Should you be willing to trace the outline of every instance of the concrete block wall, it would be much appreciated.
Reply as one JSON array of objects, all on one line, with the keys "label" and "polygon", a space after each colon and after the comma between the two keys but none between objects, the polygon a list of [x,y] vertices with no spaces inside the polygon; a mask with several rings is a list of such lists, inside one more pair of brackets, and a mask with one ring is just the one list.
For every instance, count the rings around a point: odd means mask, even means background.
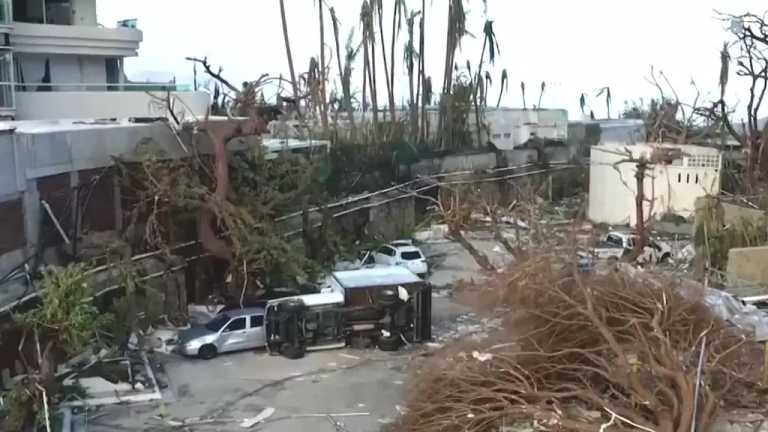
[{"label": "concrete block wall", "polygon": [[763,286],[768,290],[768,257],[768,246],[761,247],[739,248],[734,248],[729,250],[728,258],[727,273],[729,278],[734,278],[734,283],[747,282]]}]

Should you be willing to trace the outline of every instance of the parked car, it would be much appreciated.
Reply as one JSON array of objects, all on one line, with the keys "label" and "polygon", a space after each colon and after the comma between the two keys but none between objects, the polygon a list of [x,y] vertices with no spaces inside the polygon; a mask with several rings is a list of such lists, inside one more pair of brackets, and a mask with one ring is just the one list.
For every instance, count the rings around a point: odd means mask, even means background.
[{"label": "parked car", "polygon": [[428,273],[428,265],[425,256],[418,247],[414,246],[412,242],[408,240],[399,240],[382,246],[372,255],[376,264],[400,266],[404,267],[420,277],[425,278]]},{"label": "parked car", "polygon": [[265,307],[252,307],[242,309],[230,310],[220,313],[204,325],[183,330],[178,334],[177,345],[174,351],[187,356],[196,356],[206,359],[211,359],[220,353],[264,347],[266,343],[264,325]]},{"label": "parked car", "polygon": [[[592,249],[592,254],[595,258],[603,260],[618,260],[630,253],[634,249],[638,236],[631,232],[612,231],[607,233],[603,240]],[[648,245],[644,249],[642,253],[637,260],[642,263],[657,263],[666,261],[672,257],[672,248],[665,242],[653,239],[649,239]]]}]

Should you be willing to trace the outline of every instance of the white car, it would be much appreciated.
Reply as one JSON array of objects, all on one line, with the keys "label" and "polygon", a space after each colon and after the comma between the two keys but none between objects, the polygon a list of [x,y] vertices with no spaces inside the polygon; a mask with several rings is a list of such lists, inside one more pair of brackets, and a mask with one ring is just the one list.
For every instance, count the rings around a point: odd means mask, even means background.
[{"label": "white car", "polygon": [[428,265],[425,256],[418,247],[414,246],[412,242],[407,240],[399,240],[382,246],[372,254],[376,264],[403,266],[423,279],[428,275]]}]

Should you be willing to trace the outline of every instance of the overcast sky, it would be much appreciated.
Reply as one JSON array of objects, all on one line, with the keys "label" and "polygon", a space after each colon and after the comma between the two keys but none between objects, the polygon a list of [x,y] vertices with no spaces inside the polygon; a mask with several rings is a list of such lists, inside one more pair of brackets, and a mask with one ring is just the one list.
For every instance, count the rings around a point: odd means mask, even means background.
[{"label": "overcast sky", "polygon": [[[692,97],[691,79],[705,93],[715,98],[719,72],[719,51],[727,37],[726,24],[718,20],[715,10],[732,13],[754,12],[762,14],[768,7],[765,2],[754,0],[707,0],[687,1],[663,0],[623,1],[587,0],[573,1],[537,0],[533,1],[487,0],[487,9],[481,0],[467,0],[467,28],[478,38],[466,37],[456,61],[463,66],[468,58],[475,69],[479,59],[483,24],[486,18],[493,19],[501,53],[491,71],[494,81],[491,100],[498,98],[498,83],[502,69],[507,68],[511,85],[502,98],[502,106],[523,106],[518,83],[526,81],[528,104],[537,103],[540,81],[548,83],[541,106],[567,108],[572,119],[579,116],[579,95],[587,92],[589,104],[598,117],[606,117],[605,100],[595,96],[600,87],[610,86],[613,99],[612,116],[616,116],[625,101],[656,96],[654,88],[646,82],[652,64],[667,75],[682,98]],[[127,74],[133,79],[156,79],[175,75],[180,82],[191,82],[192,68],[185,56],[208,56],[211,63],[224,66],[224,76],[235,82],[256,78],[264,73],[289,76],[277,0],[98,0],[99,23],[111,27],[119,19],[136,18],[145,38],[137,57],[126,61]],[[319,54],[319,26],[315,0],[285,0],[290,37],[297,73],[307,69],[311,57]],[[448,0],[427,0],[426,63],[437,90],[442,79]],[[358,40],[360,0],[326,0],[327,5],[336,7],[341,24],[342,47],[350,30],[354,27]],[[403,27],[396,56],[396,98],[399,103],[407,98],[407,75],[402,60],[402,48],[406,41],[406,31]],[[744,105],[746,89],[732,78],[729,102]],[[326,42],[331,64],[337,60],[330,56],[333,40],[329,17],[326,22]],[[385,35],[388,45],[391,32],[391,17],[385,16]],[[362,67],[358,67],[353,86],[362,86]],[[421,9],[421,1],[408,0],[408,9]],[[395,0],[383,0],[388,14]],[[380,79],[380,95],[385,93],[384,79]]]}]

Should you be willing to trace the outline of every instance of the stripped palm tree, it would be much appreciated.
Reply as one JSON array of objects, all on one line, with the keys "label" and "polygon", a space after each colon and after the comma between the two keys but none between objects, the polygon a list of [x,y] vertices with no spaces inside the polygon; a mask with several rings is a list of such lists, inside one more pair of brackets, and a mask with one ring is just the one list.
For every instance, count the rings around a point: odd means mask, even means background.
[{"label": "stripped palm tree", "polygon": [[610,110],[611,102],[611,94],[610,87],[606,86],[607,87],[602,87],[598,92],[596,96],[599,97],[605,94],[606,100],[607,115],[607,119],[611,118]]},{"label": "stripped palm tree", "polygon": [[508,92],[508,73],[506,68],[502,70],[501,77],[501,85],[499,93],[499,95],[497,103],[496,108],[499,109],[501,100],[502,98],[502,93],[507,92]]},{"label": "stripped palm tree", "polygon": [[409,78],[409,119],[411,140],[415,142],[418,118],[418,96],[414,97],[414,59],[419,57],[419,53],[415,50],[414,43],[414,26],[415,20],[422,12],[414,10],[406,20],[408,34],[408,38],[404,50],[404,58]]},{"label": "stripped palm tree", "polygon": [[321,122],[324,131],[327,131],[328,125],[328,109],[326,87],[327,80],[326,71],[325,46],[325,33],[323,7],[323,0],[318,0],[318,13],[320,33],[320,60],[319,71],[320,75],[319,79],[321,106],[319,107],[321,112]]},{"label": "stripped palm tree", "polygon": [[[446,119],[450,117],[452,107],[451,96],[453,81],[453,76],[455,69],[455,58],[456,50],[460,47],[461,39],[468,33],[466,27],[466,15],[463,3],[463,0],[449,0],[449,5],[448,22],[446,36],[446,51],[444,69],[444,78],[440,103],[440,114],[438,124],[438,130],[443,132]],[[445,144],[443,139],[441,139],[441,148]]]},{"label": "stripped palm tree", "polygon": [[427,78],[425,72],[425,42],[426,0],[422,0],[422,15],[420,21],[419,62],[419,77],[417,85],[417,95],[416,97],[417,103],[421,102],[421,110],[419,128],[419,142],[425,142],[427,137],[427,127],[426,106],[428,102],[424,102],[431,100],[431,79],[429,83],[430,98],[420,97],[422,93],[426,96],[427,90]]},{"label": "stripped palm tree", "polygon": [[525,85],[524,81],[521,81],[520,84],[521,91],[522,97],[523,109],[526,110],[527,110],[525,95]]},{"label": "stripped palm tree", "polygon": [[[372,13],[375,14],[378,19],[378,23],[380,36],[379,38],[384,66],[384,74],[388,98],[391,121],[395,121],[395,106],[393,88],[394,84],[390,82],[388,61],[385,44],[383,26],[383,7],[382,0],[371,0]],[[394,58],[391,58],[392,64],[394,64]]]},{"label": "stripped palm tree", "polygon": [[368,0],[364,0],[361,7],[360,18],[363,35],[364,60],[367,71],[373,115],[373,130],[375,135],[378,126],[378,105],[376,83],[376,75],[375,34],[373,22],[373,9]]},{"label": "stripped palm tree", "polygon": [[[392,24],[392,31],[390,49],[390,58],[391,62],[389,72],[389,80],[391,84],[390,104],[394,107],[395,78],[394,80],[395,64],[395,49],[396,41],[399,37],[402,25],[403,16],[408,16],[408,12],[406,2],[406,0],[395,0]],[[383,30],[382,32],[382,41],[383,39]]]},{"label": "stripped palm tree", "polygon": [[[359,47],[356,49],[352,49],[352,39],[354,31],[351,31],[347,42],[345,55],[346,65],[342,67],[339,37],[339,22],[334,8],[330,6],[329,11],[331,15],[336,51],[337,64],[340,82],[341,82],[343,99],[342,102],[344,107],[348,113],[350,123],[353,129],[355,128],[354,116],[351,98],[351,76],[352,64],[359,51]],[[346,73],[349,68],[349,74]]]},{"label": "stripped palm tree", "polygon": [[482,72],[486,51],[488,52],[488,59],[491,64],[494,64],[496,56],[500,51],[496,36],[493,27],[493,20],[486,20],[483,30],[483,45],[476,75],[473,91],[473,99],[475,107],[475,117],[476,125],[477,145],[482,146],[482,119],[480,105],[478,98],[478,94],[483,84]]},{"label": "stripped palm tree", "polygon": [[293,59],[289,39],[286,16],[285,11],[284,0],[279,1],[284,41],[289,68],[294,99],[296,100],[296,106],[297,114],[301,116],[299,100],[300,96],[293,63]]},{"label": "stripped palm tree", "polygon": [[545,81],[542,81],[541,84],[540,89],[540,93],[537,106],[536,105],[536,109],[541,109],[541,103],[543,96],[544,92],[545,94],[546,85]]}]

